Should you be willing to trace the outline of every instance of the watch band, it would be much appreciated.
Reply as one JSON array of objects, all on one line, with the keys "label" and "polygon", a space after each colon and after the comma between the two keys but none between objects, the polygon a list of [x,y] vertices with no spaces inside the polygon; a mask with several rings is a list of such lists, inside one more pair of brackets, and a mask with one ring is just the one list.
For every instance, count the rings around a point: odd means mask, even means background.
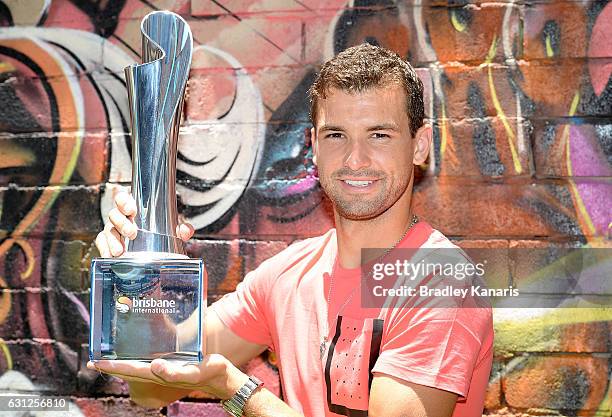
[{"label": "watch band", "polygon": [[229,399],[221,402],[223,409],[235,417],[239,417],[243,416],[243,411],[247,401],[258,387],[263,385],[263,382],[253,376],[249,376],[249,380]]}]

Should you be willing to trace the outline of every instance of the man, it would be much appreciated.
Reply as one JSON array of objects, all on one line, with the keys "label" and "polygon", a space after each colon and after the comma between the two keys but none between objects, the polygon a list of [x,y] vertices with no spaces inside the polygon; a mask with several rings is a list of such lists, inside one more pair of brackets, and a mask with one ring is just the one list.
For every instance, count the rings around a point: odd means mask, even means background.
[{"label": "man", "polygon": [[[491,366],[493,333],[490,308],[363,308],[359,298],[361,248],[387,248],[384,257],[394,248],[453,247],[447,239],[423,221],[417,221],[410,209],[415,166],[425,162],[432,142],[432,128],[424,122],[423,87],[413,68],[394,53],[365,43],[344,51],[325,64],[310,90],[313,151],[321,185],[333,203],[336,228],[320,236],[295,243],[248,274],[233,294],[228,294],[209,308],[205,325],[208,354],[201,365],[176,366],[159,359],[150,364],[99,361],[95,368],[129,379],[132,398],[143,405],[160,406],[183,396],[195,388],[227,400],[246,384],[245,407],[235,415],[258,416],[339,416],[408,417],[480,416]],[[109,214],[110,224],[95,240],[102,256],[119,256],[124,250],[121,236],[135,238],[136,228],[129,218],[135,211],[133,200],[126,193],[116,196],[117,207]],[[285,403],[262,387],[255,387],[237,367],[269,348],[277,353]],[[194,233],[189,225],[180,225],[178,234],[186,240]]]}]

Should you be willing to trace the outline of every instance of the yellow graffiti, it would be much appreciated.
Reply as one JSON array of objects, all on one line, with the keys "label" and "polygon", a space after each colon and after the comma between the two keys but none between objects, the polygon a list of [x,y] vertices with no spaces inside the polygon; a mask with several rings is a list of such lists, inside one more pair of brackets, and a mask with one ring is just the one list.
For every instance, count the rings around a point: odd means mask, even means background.
[{"label": "yellow graffiti", "polygon": [[497,95],[493,79],[492,68],[491,64],[497,49],[497,37],[494,36],[491,46],[485,61],[487,65],[488,77],[488,82],[492,101],[497,113],[497,115],[500,119],[507,133],[509,146],[513,161],[515,172],[519,174],[522,173],[522,166],[514,145],[515,135],[507,119]]},{"label": "yellow graffiti", "polygon": [[441,142],[440,149],[441,157],[443,156],[446,149],[448,139],[448,135],[447,128],[448,130],[446,115],[445,103],[443,102],[442,101],[441,108],[442,114],[442,118],[441,123],[442,121],[441,132]]},{"label": "yellow graffiti", "polygon": [[455,10],[451,11],[451,22],[453,26],[456,31],[461,32],[465,31],[466,28],[466,24],[458,20]]},{"label": "yellow graffiti", "polygon": [[[12,297],[10,292],[6,292],[2,291],[0,294],[0,323],[3,323],[8,316],[10,312],[12,304]],[[0,277],[0,290],[6,288],[6,283],[2,277]]]},{"label": "yellow graffiti", "polygon": [[15,71],[15,67],[9,63],[7,62],[0,62],[0,72],[11,72]]},{"label": "yellow graffiti", "polygon": [[[14,244],[20,246],[24,253],[26,260],[26,269],[20,275],[21,279],[24,280],[30,277],[34,269],[35,263],[35,256],[34,251],[30,244],[26,240],[9,238],[0,244],[0,257],[3,257]],[[3,323],[10,313],[12,304],[11,292],[2,292],[0,298],[0,323]],[[0,289],[6,288],[7,286],[5,281],[0,275]]]},{"label": "yellow graffiti", "polygon": [[23,239],[17,238],[9,238],[0,244],[0,257],[4,256],[13,245],[16,244],[21,248],[25,256],[26,260],[26,269],[20,274],[22,281],[30,277],[34,269],[35,263],[35,256],[34,251],[32,247],[29,242]]},{"label": "yellow graffiti", "polygon": [[2,152],[2,157],[0,160],[0,168],[8,168],[28,166],[32,166],[36,161],[34,153],[30,150],[16,145],[9,142],[8,144],[0,143],[0,149]]},{"label": "yellow graffiti", "polygon": [[546,35],[545,44],[546,50],[546,54],[549,58],[554,56],[554,52],[552,47],[550,35]]},{"label": "yellow graffiti", "polygon": [[[49,183],[66,184],[75,170],[81,147],[82,138],[81,127],[77,117],[78,111],[74,96],[71,94],[72,90],[71,81],[63,77],[56,77],[48,79],[58,103],[58,108],[65,110],[59,115],[60,131],[71,131],[76,125],[76,132],[69,133],[60,135],[57,139],[57,157],[49,179]],[[50,54],[35,42],[30,40],[22,39],[18,40],[3,40],[3,44],[24,53],[48,73],[62,73],[63,69],[60,63]],[[45,187],[41,196],[30,211],[19,223],[12,232],[13,236],[26,234],[34,228],[38,222],[53,204],[59,195],[60,187]]]},{"label": "yellow graffiti", "polygon": [[6,344],[2,338],[0,338],[0,350],[2,350],[7,362],[7,367],[10,371],[13,367],[13,363],[12,358],[10,351],[6,345]]},{"label": "yellow graffiti", "polygon": [[[500,352],[505,350],[510,351],[522,350],[527,347],[531,350],[545,350],[553,346],[559,338],[559,326],[573,324],[612,321],[612,307],[597,307],[595,308],[555,308],[544,314],[524,319],[502,320],[496,319],[495,324],[495,345],[496,351]],[[546,309],[529,309],[537,311],[546,311]]]}]

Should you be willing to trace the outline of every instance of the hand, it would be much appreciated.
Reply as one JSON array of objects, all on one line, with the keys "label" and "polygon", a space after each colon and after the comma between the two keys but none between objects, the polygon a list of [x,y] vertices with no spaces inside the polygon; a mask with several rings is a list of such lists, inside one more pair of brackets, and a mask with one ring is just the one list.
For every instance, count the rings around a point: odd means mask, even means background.
[{"label": "hand", "polygon": [[129,382],[152,383],[183,390],[186,394],[191,391],[198,390],[211,394],[220,399],[230,399],[244,383],[248,380],[248,376],[243,373],[221,354],[206,354],[200,364],[181,364],[160,359],[156,359],[150,363],[135,361],[118,361],[102,360],[94,362],[88,362],[87,367],[119,377]]},{"label": "hand", "polygon": [[[118,192],[114,199],[115,206],[108,214],[109,220],[104,229],[97,236],[95,242],[96,246],[102,257],[107,258],[121,256],[125,250],[124,241],[126,237],[132,240],[136,238],[138,230],[133,218],[136,214],[136,204],[134,198],[128,192]],[[182,223],[177,226],[176,232],[178,237],[185,241],[189,240],[193,236],[194,232],[193,226],[187,223]]]},{"label": "hand", "polygon": [[138,382],[133,381],[128,382],[129,390],[129,394],[132,400],[138,405],[149,408],[160,408],[188,396],[193,390],[163,386],[156,383],[148,382]]}]

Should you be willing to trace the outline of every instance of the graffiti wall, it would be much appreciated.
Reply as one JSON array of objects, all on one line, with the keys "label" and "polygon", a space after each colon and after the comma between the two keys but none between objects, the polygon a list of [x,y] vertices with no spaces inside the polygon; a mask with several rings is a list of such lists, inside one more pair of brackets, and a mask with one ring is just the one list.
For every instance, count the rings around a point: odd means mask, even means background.
[{"label": "graffiti wall", "polygon": [[[225,415],[207,399],[178,402],[163,410],[144,410],[129,402],[125,386],[118,380],[86,370],[89,313],[89,261],[97,254],[92,241],[105,222],[114,191],[130,183],[129,117],[123,67],[140,60],[140,19],[151,10],[168,9],[185,16],[194,34],[195,48],[179,145],[178,188],[181,215],[198,229],[190,245],[191,256],[203,256],[209,271],[209,302],[234,289],[246,272],[297,239],[320,234],[332,226],[329,204],[320,190],[311,158],[306,92],[320,64],[348,46],[366,42],[391,48],[410,60],[425,83],[427,116],[434,127],[434,149],[428,164],[421,170],[415,192],[415,211],[462,246],[539,248],[554,245],[612,247],[612,2],[605,0],[508,0],[493,2],[458,0],[261,0],[0,0],[0,389],[72,395],[74,415]],[[612,412],[612,313],[610,309],[519,312],[506,309],[495,313],[496,357],[486,401],[487,415],[530,416],[534,415],[609,416]],[[273,354],[266,354],[247,365],[280,394]]]}]

